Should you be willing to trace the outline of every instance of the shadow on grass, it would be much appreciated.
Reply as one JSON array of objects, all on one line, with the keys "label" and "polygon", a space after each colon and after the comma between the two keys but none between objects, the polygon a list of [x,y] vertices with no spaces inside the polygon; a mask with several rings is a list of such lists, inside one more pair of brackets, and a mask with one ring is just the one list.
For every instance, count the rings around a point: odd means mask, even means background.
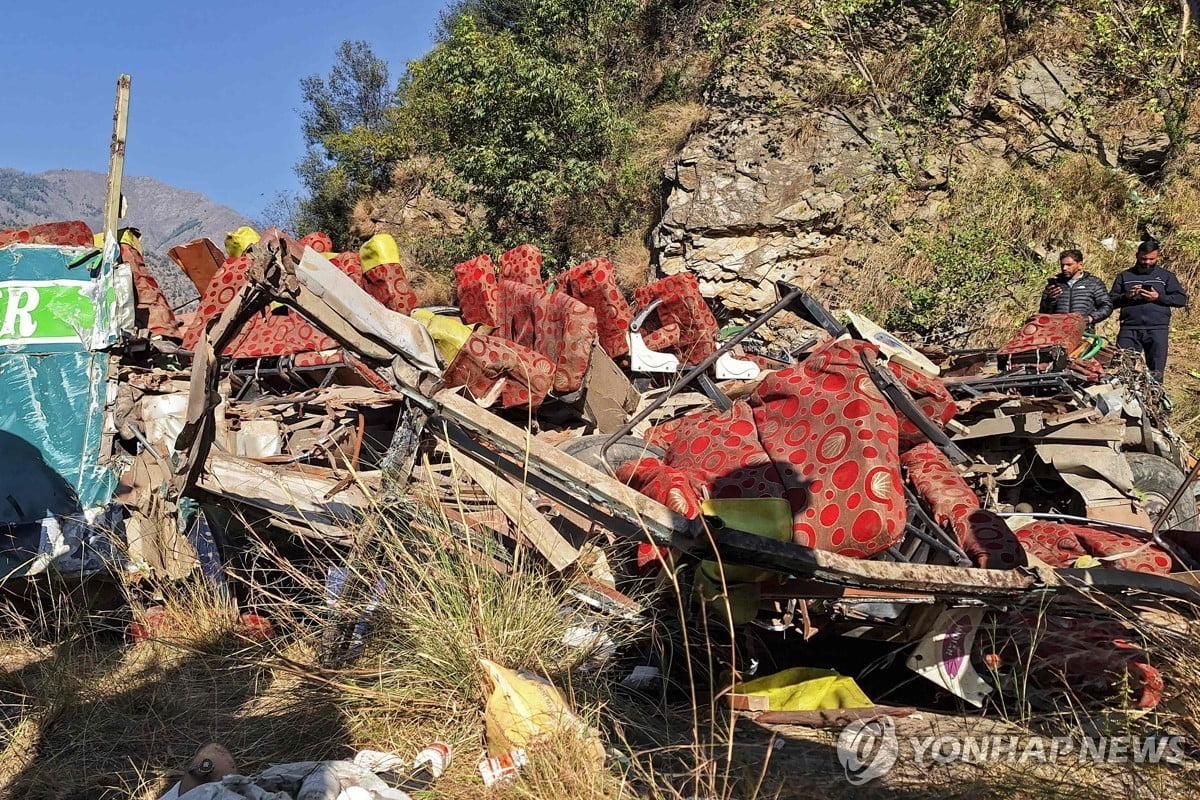
[{"label": "shadow on grass", "polygon": [[300,681],[257,664],[264,648],[228,632],[188,643],[148,642],[128,648],[118,643],[77,653],[68,646],[4,674],[0,680],[1,702],[11,709],[5,726],[20,725],[20,752],[5,753],[5,760],[22,762],[0,785],[0,796],[24,799],[112,800],[131,797],[156,798],[176,781],[182,768],[201,744],[217,740],[234,753],[240,770],[255,773],[271,763],[346,756],[348,737],[339,711],[325,695]]}]

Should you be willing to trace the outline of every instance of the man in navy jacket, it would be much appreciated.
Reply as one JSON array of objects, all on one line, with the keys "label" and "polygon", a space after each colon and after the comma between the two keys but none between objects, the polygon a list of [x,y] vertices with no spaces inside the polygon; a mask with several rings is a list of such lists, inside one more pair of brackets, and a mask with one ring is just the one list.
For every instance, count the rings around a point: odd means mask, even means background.
[{"label": "man in navy jacket", "polygon": [[1158,265],[1160,257],[1160,244],[1153,240],[1146,240],[1138,246],[1135,266],[1119,274],[1115,280],[1110,294],[1114,307],[1120,311],[1120,326],[1117,343],[1120,348],[1144,353],[1148,369],[1161,382],[1167,358],[1169,326],[1172,308],[1183,307],[1189,302],[1187,295],[1174,273]]}]

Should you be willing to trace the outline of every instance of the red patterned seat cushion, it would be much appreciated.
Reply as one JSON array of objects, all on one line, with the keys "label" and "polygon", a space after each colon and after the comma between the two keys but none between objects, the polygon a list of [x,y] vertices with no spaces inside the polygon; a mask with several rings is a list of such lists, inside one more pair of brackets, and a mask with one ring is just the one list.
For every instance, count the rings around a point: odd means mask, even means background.
[{"label": "red patterned seat cushion", "polygon": [[681,330],[677,324],[672,323],[658,328],[647,333],[643,332],[643,342],[648,349],[658,352],[664,352],[676,349],[681,337]]},{"label": "red patterned seat cushion", "polygon": [[[628,354],[628,331],[633,318],[632,309],[621,294],[617,285],[612,264],[606,258],[597,258],[579,264],[562,273],[558,279],[558,286],[560,290],[581,301],[596,312],[600,345],[609,356],[615,359]],[[678,330],[676,325],[674,341],[667,341],[664,346],[669,346],[678,342]]]},{"label": "red patterned seat cushion", "polygon": [[[296,312],[289,310],[264,310],[253,317],[224,349],[223,354],[238,358],[255,358],[295,354],[301,352],[337,349],[337,343],[323,334]],[[247,272],[253,260],[249,254],[226,260],[209,282],[200,300],[199,307],[183,334],[183,348],[194,351],[205,328],[220,315],[247,281]]]},{"label": "red patterned seat cushion", "polygon": [[485,254],[454,266],[458,302],[463,322],[467,324],[481,324],[495,327],[499,325],[498,307],[499,303],[499,285],[492,259]]},{"label": "red patterned seat cushion", "polygon": [[596,312],[579,301],[561,292],[549,294],[542,292],[535,302],[534,339],[535,349],[555,364],[553,391],[561,395],[581,389],[590,362],[592,347],[597,338],[597,325]]},{"label": "red patterned seat cushion", "polygon": [[320,232],[311,232],[300,238],[298,243],[302,252],[304,247],[311,247],[314,251],[325,254],[331,254],[333,251],[333,245],[331,239],[327,234]]},{"label": "red patterned seat cushion", "polygon": [[82,221],[70,221],[38,224],[24,228],[0,231],[0,248],[15,244],[39,244],[63,246],[88,247],[94,246],[94,236],[89,227]]},{"label": "red patterned seat cushion", "polygon": [[[957,409],[955,402],[942,381],[896,363],[888,362],[887,366],[903,383],[912,395],[917,406],[925,415],[941,429],[955,416]],[[927,441],[925,435],[904,415],[899,415],[901,447],[906,448]]]},{"label": "red patterned seat cushion", "polygon": [[510,408],[527,407],[534,410],[539,407],[553,386],[555,366],[547,357],[533,350],[502,339],[474,331],[442,375],[447,387],[465,386],[475,398],[480,399],[490,396],[500,382],[500,405]]},{"label": "red patterned seat cushion", "polygon": [[748,403],[736,402],[728,412],[703,411],[657,427],[649,435],[650,441],[666,449],[666,466],[682,472],[717,497],[786,497],[792,509],[794,542],[852,557],[868,557],[894,544],[902,537],[908,511],[899,472],[898,423],[894,412],[871,380],[860,359],[864,352],[873,358],[877,351],[866,342],[831,342],[799,364],[766,376]]},{"label": "red patterned seat cushion", "polygon": [[1066,617],[1029,611],[1009,611],[997,614],[991,623],[980,628],[973,645],[973,656],[977,663],[1017,667],[1030,690],[1050,691],[1069,694],[1071,704],[1084,700],[1111,704],[1114,699],[1126,700],[1138,709],[1154,708],[1163,698],[1164,683],[1161,673],[1148,663],[1146,651],[1135,643],[1137,635],[1116,621]]},{"label": "red patterned seat cushion", "polygon": [[360,287],[364,285],[362,267],[360,255],[355,251],[347,251],[339,254],[332,254],[326,253],[326,255],[335,266],[353,280]]},{"label": "red patterned seat cushion", "polygon": [[136,301],[135,316],[135,323],[138,328],[148,330],[150,335],[178,338],[181,334],[178,320],[155,279],[146,268],[142,254],[130,244],[120,243],[120,256],[122,261],[130,266],[133,276]]},{"label": "red patterned seat cushion", "polygon": [[219,316],[234,298],[246,281],[247,272],[252,262],[251,255],[242,255],[235,258],[227,259],[209,281],[199,301],[199,305],[190,323],[183,333],[183,347],[193,352],[199,341],[200,335],[213,319]]},{"label": "red patterned seat cushion", "polygon": [[896,543],[903,535],[906,519],[906,503],[899,471],[898,417],[862,366],[862,353],[873,359],[878,350],[863,341],[830,341],[799,364],[767,375],[751,397],[759,439],[779,474],[792,505],[796,543],[855,557],[868,557]]},{"label": "red patterned seat cushion", "polygon": [[500,255],[499,276],[501,280],[510,280],[539,288],[543,286],[541,275],[543,260],[543,255],[537,247],[531,244],[522,244]]},{"label": "red patterned seat cushion", "polygon": [[417,298],[402,266],[398,263],[384,263],[364,272],[362,276],[362,286],[368,293],[383,305],[393,311],[404,314],[410,314],[417,304]]},{"label": "red patterned seat cushion", "polygon": [[293,355],[306,352],[318,352],[336,350],[339,346],[337,342],[324,334],[297,312],[291,309],[257,312],[223,350],[222,354],[235,358],[245,358],[249,359]]},{"label": "red patterned seat cushion", "polygon": [[719,325],[700,292],[697,277],[691,273],[680,272],[635,290],[635,297],[639,306],[644,308],[657,299],[661,299],[663,303],[657,308],[658,326],[647,326],[649,330],[672,324],[678,325],[680,332],[675,351],[684,364],[695,364],[712,354],[716,348],[716,337],[719,332]]},{"label": "red patterned seat cushion", "polygon": [[1079,525],[1038,520],[1020,528],[1016,534],[1028,552],[1054,567],[1068,567],[1080,556],[1089,555],[1099,558],[1103,557],[1122,556],[1111,561],[1102,561],[1104,565],[1111,568],[1166,575],[1170,573],[1172,566],[1171,558],[1159,547],[1126,533]]},{"label": "red patterned seat cushion", "polygon": [[918,495],[928,504],[937,523],[955,534],[959,544],[977,567],[1006,569],[1026,565],[1027,557],[1018,538],[999,516],[982,508],[978,498],[941,450],[931,443],[922,443],[901,454],[901,462]]},{"label": "red patterned seat cushion", "polygon": [[500,281],[497,309],[497,326],[496,335],[528,348],[536,348],[535,335],[538,305],[545,292],[542,288],[505,279]]},{"label": "red patterned seat cushion", "polygon": [[1081,346],[1087,323],[1081,314],[1070,314],[1035,314],[1028,318],[1019,332],[1002,347],[996,351],[998,355],[1010,355],[1054,347],[1061,347],[1069,354]]},{"label": "red patterned seat cushion", "polygon": [[655,458],[648,458],[622,464],[616,471],[617,478],[643,494],[666,506],[675,512],[689,518],[698,517],[701,511],[700,491],[694,478],[687,471],[674,468]]},{"label": "red patterned seat cushion", "polygon": [[708,488],[710,496],[722,498],[740,498],[785,497],[785,489],[776,469],[759,439],[753,411],[747,403],[737,401],[728,411],[709,410],[693,413],[652,429],[646,439],[666,451],[665,461],[675,468],[684,470]]}]

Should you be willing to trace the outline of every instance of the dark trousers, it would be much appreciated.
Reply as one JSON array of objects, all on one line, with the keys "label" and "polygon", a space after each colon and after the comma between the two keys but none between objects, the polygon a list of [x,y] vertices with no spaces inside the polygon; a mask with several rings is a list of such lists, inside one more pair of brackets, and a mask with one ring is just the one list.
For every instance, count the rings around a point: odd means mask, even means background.
[{"label": "dark trousers", "polygon": [[1122,327],[1118,333],[1117,344],[1120,348],[1143,353],[1145,357],[1148,370],[1152,373],[1161,381],[1167,359],[1168,349],[1168,328],[1136,329]]}]

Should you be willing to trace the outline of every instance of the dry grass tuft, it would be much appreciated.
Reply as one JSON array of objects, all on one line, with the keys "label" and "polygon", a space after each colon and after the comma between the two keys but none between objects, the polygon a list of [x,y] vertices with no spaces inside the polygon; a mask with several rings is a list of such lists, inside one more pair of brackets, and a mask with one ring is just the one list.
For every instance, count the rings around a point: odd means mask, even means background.
[{"label": "dry grass tuft", "polygon": [[[733,662],[721,634],[690,614],[676,584],[653,604],[664,617],[651,632],[632,622],[578,612],[569,581],[549,576],[489,534],[452,525],[439,513],[406,502],[353,531],[355,543],[339,555],[328,550],[312,561],[285,557],[264,537],[248,546],[269,569],[255,570],[249,588],[273,617],[279,636],[266,643],[240,636],[229,605],[202,585],[147,589],[167,611],[151,640],[132,646],[114,633],[64,638],[53,646],[35,646],[32,637],[11,636],[0,648],[0,730],[5,734],[0,791],[14,797],[156,797],[176,779],[179,766],[204,741],[222,741],[251,773],[270,763],[345,756],[360,748],[391,750],[407,757],[436,738],[451,744],[457,760],[428,797],[462,800],[475,797],[682,800],[693,797],[758,800],[769,798],[1030,798],[1175,796],[1191,771],[1030,764],[940,765],[927,771],[902,763],[887,778],[860,789],[847,784],[834,757],[836,732],[792,728],[766,729],[731,715],[702,678]],[[621,756],[597,766],[586,738],[560,737],[530,749],[530,763],[515,782],[486,791],[475,769],[484,749],[483,712],[490,690],[479,664],[480,658],[545,675],[566,692],[574,708]],[[1177,728],[1199,738],[1200,674],[1195,631],[1184,622],[1133,618],[1172,691],[1160,713],[1115,717],[1129,732]],[[678,683],[673,693],[645,695],[616,688],[630,666],[564,643],[564,634],[574,625],[596,626],[621,645],[661,635],[673,641],[674,664],[664,649],[662,664]],[[983,732],[999,727],[1016,734],[1079,729],[1090,721],[1080,712],[1044,714],[1018,702],[1003,720],[956,717],[909,718],[923,736]],[[346,581],[338,604],[324,603],[326,565],[346,570]],[[675,617],[672,608],[689,620],[676,635]]]},{"label": "dry grass tuft", "polygon": [[615,277],[620,289],[629,296],[636,289],[653,281],[655,276],[650,260],[651,255],[642,236],[636,232],[629,232],[617,242],[612,258]]}]

